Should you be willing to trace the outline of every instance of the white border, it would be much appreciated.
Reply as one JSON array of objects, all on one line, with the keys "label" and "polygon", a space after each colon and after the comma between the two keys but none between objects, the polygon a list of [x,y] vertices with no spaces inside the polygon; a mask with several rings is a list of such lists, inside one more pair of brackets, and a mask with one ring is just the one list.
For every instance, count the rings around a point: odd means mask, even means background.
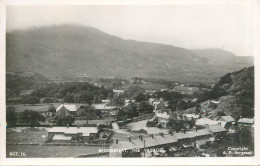
[{"label": "white border", "polygon": [[6,12],[5,7],[9,5],[196,5],[201,4],[214,5],[241,4],[245,5],[249,12],[253,12],[254,20],[254,45],[255,67],[255,85],[259,85],[260,72],[259,68],[260,58],[260,34],[259,36],[260,28],[260,1],[256,0],[97,0],[26,0],[0,0],[0,40],[0,58],[1,56],[0,65],[1,70],[0,75],[0,93],[1,91],[0,100],[0,109],[1,113],[0,120],[0,164],[3,165],[58,165],[121,165],[192,165],[260,165],[259,139],[259,133],[260,126],[259,119],[260,115],[259,111],[260,105],[259,86],[255,87],[256,96],[255,97],[255,102],[256,106],[255,111],[255,157],[238,157],[212,158],[214,157],[206,158],[150,158],[152,159],[144,158],[140,158],[136,159],[132,158],[123,159],[115,158],[88,158],[84,159],[58,158],[25,158],[17,159],[5,158],[5,116],[5,78],[5,54],[5,23],[6,21],[5,16]]}]

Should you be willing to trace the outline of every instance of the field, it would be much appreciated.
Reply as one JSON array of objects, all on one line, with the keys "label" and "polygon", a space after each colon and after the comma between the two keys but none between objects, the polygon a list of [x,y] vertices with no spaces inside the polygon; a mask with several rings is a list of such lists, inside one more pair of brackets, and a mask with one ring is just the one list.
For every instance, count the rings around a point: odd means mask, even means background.
[{"label": "field", "polygon": [[7,134],[6,136],[6,140],[7,144],[22,143],[44,143],[45,141],[45,137],[47,134],[47,132],[15,132],[13,133]]},{"label": "field", "polygon": [[[7,105],[8,108],[8,106],[12,106],[14,107],[16,112],[18,113],[22,112],[27,109],[28,110],[33,110],[39,112],[43,112],[48,111],[49,104],[40,103],[42,104],[30,105],[25,105],[21,104],[13,105]],[[56,108],[61,104],[59,103],[53,103],[53,106]]]}]

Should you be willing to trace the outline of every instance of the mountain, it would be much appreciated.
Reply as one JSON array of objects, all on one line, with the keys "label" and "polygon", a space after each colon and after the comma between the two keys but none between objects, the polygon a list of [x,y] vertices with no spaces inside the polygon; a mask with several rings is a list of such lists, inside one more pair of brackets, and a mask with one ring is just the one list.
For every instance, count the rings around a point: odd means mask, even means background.
[{"label": "mountain", "polygon": [[208,59],[210,64],[225,65],[231,64],[244,65],[246,64],[251,65],[254,63],[254,60],[252,56],[237,56],[233,54],[234,53],[221,49],[217,48],[214,48],[210,49],[196,49],[192,50],[194,53],[200,56]]},{"label": "mountain", "polygon": [[233,61],[223,64],[212,64],[209,57],[200,55],[194,51],[169,45],[144,42],[140,42],[132,40],[124,40],[118,37],[107,34],[95,28],[78,25],[73,25],[63,24],[65,25],[49,26],[13,31],[6,34],[6,48],[7,52],[6,63],[7,71],[30,71],[39,73],[50,79],[58,77],[76,76],[82,74],[93,77],[113,77],[117,76],[125,78],[139,77],[146,78],[152,78],[165,79],[183,82],[198,82],[211,83],[215,82],[218,78],[226,73],[240,69],[250,65],[247,63],[234,63]]},{"label": "mountain", "polygon": [[209,100],[202,103],[202,107],[209,112],[211,117],[216,117],[218,112],[222,112],[226,115],[230,115],[237,119],[241,116],[246,118],[250,118],[254,117],[254,67],[249,67],[235,72],[229,73],[220,78],[220,79],[216,84],[212,91],[208,94],[206,98],[211,98],[219,100],[221,102],[217,106],[207,107]]}]

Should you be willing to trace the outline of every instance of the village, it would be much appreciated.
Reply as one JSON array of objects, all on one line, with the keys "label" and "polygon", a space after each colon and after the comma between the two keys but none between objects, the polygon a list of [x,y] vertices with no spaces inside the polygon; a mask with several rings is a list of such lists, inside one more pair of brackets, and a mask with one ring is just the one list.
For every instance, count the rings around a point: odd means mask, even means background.
[{"label": "village", "polygon": [[[198,98],[194,97],[196,87],[185,87],[185,85],[179,85],[172,89],[148,89],[140,91],[140,87],[129,88],[127,91],[120,88],[112,90],[113,94],[113,98],[106,98],[94,103],[71,103],[67,102],[55,103],[48,103],[39,107],[37,103],[31,104],[22,104],[8,106],[11,113],[12,111],[17,118],[15,124],[7,123],[8,130],[7,139],[7,145],[12,147],[16,146],[47,147],[66,147],[82,148],[76,153],[69,157],[176,157],[188,156],[195,157],[206,157],[227,156],[232,154],[225,155],[224,150],[220,151],[213,147],[219,146],[228,139],[231,139],[236,132],[245,128],[253,131],[254,119],[241,117],[235,118],[222,112],[213,116],[209,106],[215,107],[222,101],[212,100],[207,100],[207,105],[198,104]],[[30,138],[11,139],[19,133],[28,135],[33,134]],[[134,91],[131,98],[124,94]],[[38,135],[35,137],[35,133],[30,130],[34,128]]]}]

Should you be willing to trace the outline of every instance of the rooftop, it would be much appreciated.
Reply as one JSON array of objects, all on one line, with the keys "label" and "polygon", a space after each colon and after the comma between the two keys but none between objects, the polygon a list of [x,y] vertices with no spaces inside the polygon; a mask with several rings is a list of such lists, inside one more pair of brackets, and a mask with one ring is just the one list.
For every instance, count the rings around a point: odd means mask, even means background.
[{"label": "rooftop", "polygon": [[51,128],[46,128],[47,131],[51,133],[51,132],[60,133],[69,134],[73,134],[82,133],[84,137],[85,136],[89,136],[91,132],[92,133],[98,133],[97,127],[78,127],[80,128],[76,127],[53,127]]},{"label": "rooftop", "polygon": [[221,116],[221,120],[222,119],[226,122],[231,122],[236,121],[230,116]]},{"label": "rooftop", "polygon": [[68,136],[57,134],[55,134],[52,140],[71,140],[72,136]]},{"label": "rooftop", "polygon": [[58,111],[59,110],[64,106],[67,110],[71,111],[75,112],[73,111],[77,111],[77,105],[75,104],[61,104],[56,110]]},{"label": "rooftop", "polygon": [[210,131],[214,133],[227,131],[225,128],[220,125],[210,125],[209,128]]},{"label": "rooftop", "polygon": [[253,124],[254,123],[254,119],[250,118],[243,118],[239,119],[238,123],[244,123]]}]

